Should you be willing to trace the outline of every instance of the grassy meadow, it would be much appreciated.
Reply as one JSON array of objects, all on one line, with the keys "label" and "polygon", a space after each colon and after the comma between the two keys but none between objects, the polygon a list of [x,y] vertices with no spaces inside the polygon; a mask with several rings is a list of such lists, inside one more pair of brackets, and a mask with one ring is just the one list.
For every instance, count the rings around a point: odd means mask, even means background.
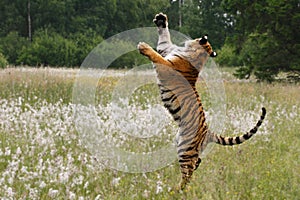
[{"label": "grassy meadow", "polygon": [[[226,94],[226,118],[225,129],[221,134],[233,136],[249,130],[259,118],[262,106],[267,108],[267,117],[258,132],[251,140],[238,146],[226,147],[215,145],[202,161],[186,191],[178,194],[171,189],[180,182],[179,166],[176,161],[165,167],[152,172],[138,173],[126,173],[111,169],[95,157],[93,153],[87,150],[82,143],[74,123],[74,105],[72,101],[72,95],[74,83],[78,69],[30,68],[9,68],[0,70],[0,199],[108,199],[112,200],[125,199],[206,199],[231,199],[288,199],[299,199],[300,193],[300,84],[277,83],[271,84],[236,80],[226,70],[222,72]],[[111,113],[110,106],[111,93],[118,82],[118,78],[124,71],[111,71],[108,76],[98,80],[96,99],[99,105],[96,110],[104,122],[109,122]],[[157,101],[158,89],[152,84],[139,87],[132,95],[128,101],[132,109],[141,109],[141,113]],[[117,138],[113,138],[120,147],[129,148],[133,151],[140,151],[139,146],[146,151],[164,143],[159,140],[159,134],[151,142],[151,147],[147,144],[136,145],[135,141],[123,139],[119,144]],[[199,82],[198,87],[199,92],[203,98],[204,106],[209,109],[208,90],[204,83]],[[108,125],[108,134],[116,134],[112,123]],[[139,119],[139,124],[146,124],[149,118]],[[171,130],[166,130],[163,134],[166,138]],[[170,140],[177,133],[172,133]]]}]

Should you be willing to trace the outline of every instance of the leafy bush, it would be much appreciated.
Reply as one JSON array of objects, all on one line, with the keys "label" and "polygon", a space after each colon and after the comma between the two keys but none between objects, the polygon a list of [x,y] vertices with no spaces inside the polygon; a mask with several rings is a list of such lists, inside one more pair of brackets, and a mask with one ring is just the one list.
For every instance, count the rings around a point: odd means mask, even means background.
[{"label": "leafy bush", "polygon": [[21,50],[29,44],[29,42],[26,38],[22,37],[16,32],[10,32],[6,37],[0,38],[0,49],[2,49],[2,52],[5,56],[10,64],[17,64],[17,60],[21,52]]},{"label": "leafy bush", "polygon": [[21,53],[17,60],[19,64],[24,64],[32,66],[41,65],[73,67],[74,66],[79,66],[91,50],[99,43],[104,39],[100,36],[97,36],[96,33],[90,30],[85,33],[78,33],[67,38],[62,37],[61,35],[54,32],[46,30],[40,30],[35,33],[33,38],[33,42],[28,46],[22,48]]},{"label": "leafy bush", "polygon": [[111,63],[110,67],[112,68],[116,68],[120,69],[121,68],[130,68],[134,66],[136,66],[147,63],[151,63],[150,62],[147,58],[143,56],[136,50],[127,53],[119,57]]},{"label": "leafy bush", "polygon": [[74,55],[76,51],[76,46],[72,41],[62,37],[61,35],[54,33],[50,33],[46,30],[42,30],[35,33],[33,42],[29,46],[22,49],[21,54],[18,59],[18,63],[21,63],[32,66],[40,65],[59,66],[73,66],[77,65],[75,58],[74,60]]},{"label": "leafy bush", "polygon": [[300,65],[299,65],[296,57],[291,53],[289,49],[285,47],[282,41],[276,39],[272,34],[268,32],[264,33],[256,33],[256,32],[248,35],[245,41],[242,45],[242,47],[238,56],[237,63],[233,63],[234,60],[230,59],[237,57],[235,53],[229,48],[227,48],[227,44],[223,47],[221,51],[219,61],[221,65],[237,66],[234,64],[238,64],[240,67],[236,71],[235,76],[239,78],[248,78],[253,74],[260,82],[261,80],[271,82],[275,80],[277,76],[280,72],[293,72],[297,75],[300,71]]},{"label": "leafy bush", "polygon": [[8,64],[8,63],[3,54],[1,52],[0,55],[0,68],[5,68]]},{"label": "leafy bush", "polygon": [[221,49],[222,50],[218,51],[218,56],[216,57],[216,61],[222,66],[230,66],[228,67],[236,66],[240,66],[242,65],[242,61],[239,55],[236,54],[236,49],[232,46],[231,45],[226,43]]},{"label": "leafy bush", "polygon": [[76,46],[76,50],[73,56],[74,56],[74,62],[78,64],[75,65],[79,66],[87,56],[99,43],[103,41],[103,38],[94,31],[90,29],[89,28],[86,32],[82,33],[77,33],[70,36],[70,38]]},{"label": "leafy bush", "polygon": [[148,59],[140,54],[137,50],[135,42],[117,38],[110,38],[99,45],[95,48],[89,56],[89,59],[85,60],[84,66],[95,67],[99,67],[120,68],[130,68],[141,65],[141,64],[150,63]]},{"label": "leafy bush", "polygon": [[241,57],[245,64],[244,69],[240,68],[239,72],[243,72],[239,74],[239,76],[243,75],[250,76],[251,73],[254,72],[255,77],[260,80],[265,80],[270,82],[274,81],[277,74],[286,67],[287,62],[286,61],[286,53],[283,48],[280,47],[279,41],[276,41],[272,36],[267,33],[261,34],[255,33],[250,34],[245,42],[241,51]]}]

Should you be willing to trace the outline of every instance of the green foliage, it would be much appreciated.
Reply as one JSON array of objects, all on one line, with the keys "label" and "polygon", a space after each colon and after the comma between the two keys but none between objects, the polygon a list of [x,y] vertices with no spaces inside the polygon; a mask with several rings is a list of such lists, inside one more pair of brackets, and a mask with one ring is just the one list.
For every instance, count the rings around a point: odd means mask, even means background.
[{"label": "green foliage", "polygon": [[[41,0],[30,1],[14,0],[10,1],[4,0],[0,2],[1,11],[0,14],[0,26],[2,27],[0,31],[0,47],[10,64],[44,65],[59,66],[79,66],[91,50],[97,46],[102,40],[122,31],[143,26],[153,26],[152,19],[155,13],[162,10],[170,5],[167,1],[162,2],[159,0],[125,1],[107,0],[108,1],[91,0],[85,1],[75,0],[63,1],[51,0],[47,1]],[[121,58],[116,66],[125,67],[123,66],[133,67],[137,53]],[[33,37],[31,43],[25,38],[29,38],[29,28]],[[29,18],[31,22],[31,26],[29,27]],[[30,4],[30,9],[27,8]]]},{"label": "green foliage", "polygon": [[221,6],[222,0],[202,1],[194,0],[192,1],[187,1],[183,4],[182,9],[182,26],[179,30],[189,35],[193,38],[197,38],[201,37],[206,34],[208,34],[211,43],[214,47],[215,50],[222,47],[225,41],[226,37],[231,31],[232,28],[227,24],[228,19],[227,19],[224,11]]},{"label": "green foliage", "polygon": [[10,33],[11,32],[17,32],[21,35],[26,34],[26,30],[27,24],[26,25],[27,20],[26,16],[27,17],[25,10],[26,11],[26,2],[28,1],[18,0],[12,0],[14,1],[8,0],[1,0],[0,3],[0,28],[1,26],[0,33],[0,37],[4,37]]},{"label": "green foliage", "polygon": [[4,37],[0,38],[0,49],[2,49],[2,52],[5,56],[10,64],[17,64],[17,60],[21,53],[21,49],[27,47],[29,43],[29,42],[26,38],[22,37],[16,32],[15,31],[7,34],[6,37]]},{"label": "green foliage", "polygon": [[28,47],[24,47],[21,51],[20,55],[17,61],[20,63],[27,65],[34,66],[38,65],[61,66],[69,67],[74,66],[79,66],[83,60],[94,47],[103,40],[101,36],[97,36],[93,30],[89,30],[85,33],[78,33],[73,35],[69,38],[65,38],[58,34],[52,31],[48,32],[46,28],[46,30],[41,30],[36,32],[32,43]]},{"label": "green foliage", "polygon": [[[240,69],[247,68],[246,70],[241,70],[241,76],[244,72],[245,77],[250,76],[251,72],[254,71],[254,74],[259,80],[274,81],[275,77],[279,72],[285,65],[286,61],[285,49],[279,47],[279,41],[273,40],[272,35],[266,34],[259,34],[250,34],[248,38],[245,42],[243,48],[241,52],[241,57],[246,67]],[[274,62],[274,58],[276,59]]]},{"label": "green foliage", "polygon": [[231,45],[226,43],[218,52],[218,56],[216,58],[216,62],[220,64],[222,66],[234,66],[232,67],[240,66],[243,64],[240,56],[236,54],[236,50],[234,45]]},{"label": "green foliage", "polygon": [[255,77],[259,80],[265,80],[271,82],[275,80],[277,75],[281,72],[290,71],[300,71],[299,62],[297,65],[296,63],[298,59],[294,57],[284,45],[281,40],[277,40],[272,33],[268,32],[263,34],[255,33],[249,34],[248,38],[244,43],[242,49],[240,53],[241,60],[243,61],[244,66],[239,69],[236,74],[238,78],[243,78],[248,77],[254,72]]},{"label": "green foliage", "polygon": [[[170,29],[177,30],[193,38],[198,38],[205,34],[209,34],[209,39],[214,48],[219,54],[218,62],[225,66],[242,66],[237,70],[236,75],[241,78],[248,78],[253,75],[260,80],[274,81],[280,72],[287,72],[296,77],[300,74],[300,39],[299,35],[300,29],[300,8],[298,0],[277,0],[255,1],[223,0],[202,1],[190,0],[163,1],[159,0],[141,0],[125,1],[109,0],[105,1],[93,0],[82,1],[78,0],[59,1],[55,0],[30,0],[26,1],[20,0],[1,0],[0,5],[0,48],[7,61],[11,64],[45,65],[64,66],[79,66],[90,51],[103,40],[123,31],[139,27],[154,26],[152,19],[157,12],[165,12],[168,16]],[[135,51],[121,57],[113,63],[113,67],[133,67],[139,58]],[[32,34],[32,43],[26,38],[31,38]],[[41,32],[47,32],[47,34],[41,35]]]},{"label": "green foliage", "polygon": [[21,63],[32,66],[40,65],[61,66],[73,66],[77,64],[74,61],[74,54],[76,50],[76,47],[73,42],[55,33],[48,34],[47,30],[41,31],[35,33],[34,41],[29,46],[22,49],[20,56],[18,59],[18,63]]},{"label": "green foliage", "polygon": [[[130,41],[127,41],[117,40],[115,41],[111,41],[113,42],[109,45],[114,44],[114,49],[116,45],[117,46],[117,50],[112,50],[108,48],[106,50],[105,55],[109,55],[109,57],[114,58],[113,62],[109,64],[109,67],[114,68],[132,68],[133,66],[137,66],[145,63],[149,63],[149,61],[147,57],[141,56],[139,52],[136,48],[136,44],[135,44]],[[101,59],[105,59],[105,56],[104,58]]]},{"label": "green foliage", "polygon": [[143,56],[141,56],[139,52],[136,50],[135,50],[118,57],[117,59],[113,61],[110,65],[111,68],[119,68],[117,69],[126,68],[131,68],[132,66],[141,65],[139,64],[144,63],[148,62],[149,63],[148,59]]},{"label": "green foliage", "polygon": [[82,33],[78,33],[73,34],[70,36],[70,40],[73,42],[76,47],[76,51],[74,52],[72,56],[75,66],[80,66],[80,65],[86,57],[97,45],[103,41],[103,40],[102,36],[98,34],[94,31],[91,29],[89,29]]},{"label": "green foliage", "polygon": [[7,60],[6,59],[2,53],[0,51],[0,68],[5,68],[8,64]]},{"label": "green foliage", "polygon": [[166,10],[170,5],[168,1],[154,0],[142,0],[136,1],[115,1],[116,8],[113,12],[109,12],[109,17],[106,22],[107,24],[107,30],[104,36],[106,38],[118,33],[129,30],[135,28],[142,27],[153,26],[152,20],[155,14],[162,11]]},{"label": "green foliage", "polygon": [[279,72],[283,72],[292,71],[296,73],[300,73],[300,52],[299,48],[300,42],[300,38],[298,34],[300,30],[300,10],[299,1],[295,0],[289,1],[283,0],[253,1],[245,1],[241,2],[236,0],[223,0],[223,9],[235,18],[232,22],[235,30],[234,34],[225,42],[235,46],[237,54],[241,54],[241,59],[245,65],[237,71],[237,76],[241,78],[248,77],[252,74],[254,74],[258,80],[274,81]]}]

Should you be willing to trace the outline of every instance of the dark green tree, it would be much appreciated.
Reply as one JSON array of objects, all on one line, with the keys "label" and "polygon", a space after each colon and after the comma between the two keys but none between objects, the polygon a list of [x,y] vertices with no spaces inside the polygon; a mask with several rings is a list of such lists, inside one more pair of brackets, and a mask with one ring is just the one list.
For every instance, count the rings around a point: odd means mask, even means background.
[{"label": "dark green tree", "polygon": [[[0,28],[1,26],[0,33],[0,37],[4,37],[10,32],[17,32],[22,36],[26,36],[27,34],[27,1],[17,0],[12,0],[14,1],[8,0],[1,0],[0,3]],[[18,8],[22,7],[22,9]]]},{"label": "dark green tree", "polygon": [[247,78],[253,73],[258,79],[263,80],[273,81],[279,72],[292,72],[295,74],[300,74],[300,39],[299,35],[300,27],[300,2],[297,0],[277,0],[253,1],[223,0],[223,6],[224,10],[234,17],[233,24],[235,31],[233,36],[227,38],[227,42],[235,47],[235,54],[239,55],[244,65],[244,66],[238,69],[236,75],[241,78]]},{"label": "dark green tree", "polygon": [[105,38],[109,37],[115,34],[135,28],[142,27],[150,26],[154,26],[152,20],[155,14],[163,11],[170,6],[170,3],[166,1],[156,0],[138,0],[133,1],[116,1],[116,8],[115,12],[111,12],[109,17],[105,19],[108,20],[107,29],[104,35]]},{"label": "dark green tree", "polygon": [[29,42],[26,37],[24,37],[20,36],[18,32],[14,31],[7,33],[6,37],[4,37],[0,38],[0,49],[1,49],[3,54],[7,59],[7,61],[11,64],[17,64],[17,60],[20,55],[20,53],[21,49],[28,46],[29,44]]},{"label": "dark green tree", "polygon": [[232,33],[232,28],[228,22],[228,19],[230,19],[222,9],[221,4],[222,0],[203,1],[195,0],[185,1],[182,7],[182,26],[179,30],[189,35],[193,38],[198,38],[204,35],[204,34],[208,34],[212,44],[215,49],[220,48],[224,43],[227,35]]},{"label": "dark green tree", "polygon": [[[156,13],[161,12],[168,14],[171,29],[180,31],[194,38],[208,34],[214,49],[219,49],[218,61],[223,65],[232,66],[241,66],[236,73],[240,78],[246,78],[253,74],[259,79],[272,81],[279,72],[291,72],[295,74],[300,74],[300,40],[299,34],[300,24],[300,0],[277,0],[255,1],[223,0],[206,1],[202,0],[172,0],[168,1],[154,0],[138,0],[126,1],[108,0],[104,1],[94,0],[68,0],[64,1],[54,0],[0,0],[0,48],[4,58],[11,64],[49,64],[57,66],[62,65],[66,66],[79,65],[92,48],[104,39],[120,32],[139,27],[153,26],[152,19]],[[122,66],[123,61],[130,68],[131,58],[135,57],[133,53],[118,60],[118,66]],[[38,51],[51,53],[51,59]],[[64,55],[64,60],[59,54]],[[38,54],[41,58],[35,58]],[[34,56],[36,61],[32,62]],[[54,53],[51,48],[55,49]]]}]

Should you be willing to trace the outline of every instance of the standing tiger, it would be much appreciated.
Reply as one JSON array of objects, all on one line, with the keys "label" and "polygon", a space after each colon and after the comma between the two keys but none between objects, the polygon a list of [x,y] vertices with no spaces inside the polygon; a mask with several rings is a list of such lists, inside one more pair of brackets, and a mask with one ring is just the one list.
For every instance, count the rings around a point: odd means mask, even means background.
[{"label": "standing tiger", "polygon": [[207,34],[199,39],[186,41],[184,47],[179,47],[173,44],[170,39],[170,34],[168,28],[167,16],[161,12],[155,16],[153,21],[158,28],[159,39],[158,39],[157,52],[151,48],[148,44],[140,42],[137,47],[140,53],[148,57],[153,63],[157,74],[158,84],[162,100],[164,105],[171,114],[173,118],[179,125],[179,131],[176,137],[178,159],[182,176],[179,189],[184,189],[186,185],[190,180],[193,172],[197,169],[201,161],[199,156],[209,142],[214,142],[223,145],[233,145],[242,143],[254,135],[265,117],[266,113],[266,109],[262,107],[262,114],[255,127],[248,132],[240,136],[234,137],[226,137],[220,136],[210,131],[205,120],[205,115],[201,101],[195,86],[199,73],[210,55],[215,58],[216,54],[207,40]]}]

